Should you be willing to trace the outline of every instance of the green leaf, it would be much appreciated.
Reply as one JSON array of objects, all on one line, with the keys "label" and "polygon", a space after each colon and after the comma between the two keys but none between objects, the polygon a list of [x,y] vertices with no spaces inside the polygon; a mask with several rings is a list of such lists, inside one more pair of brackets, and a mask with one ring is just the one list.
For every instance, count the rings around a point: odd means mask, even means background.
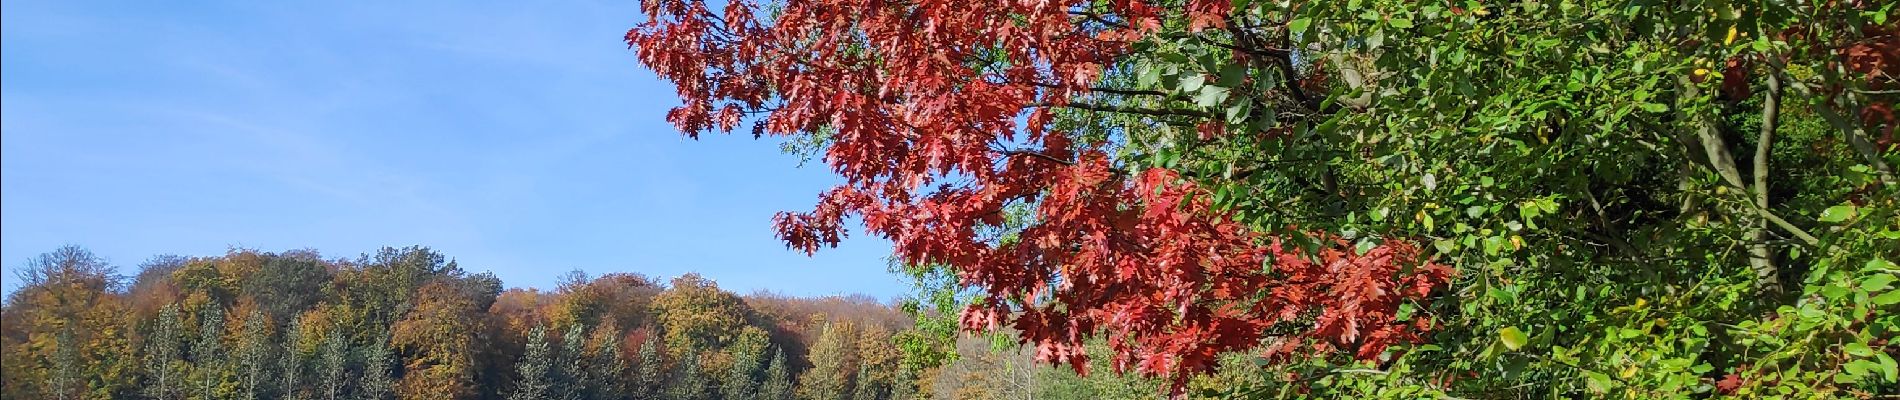
[{"label": "green leaf", "polygon": [[1191,92],[1198,91],[1205,85],[1206,79],[1206,75],[1199,73],[1193,73],[1188,76],[1180,79],[1180,90]]},{"label": "green leaf", "polygon": [[1832,223],[1836,223],[1844,221],[1854,217],[1857,213],[1857,207],[1849,204],[1844,204],[1827,208],[1821,214],[1818,220],[1822,222]]},{"label": "green leaf", "polygon": [[1603,393],[1615,387],[1615,382],[1606,374],[1593,371],[1585,371],[1587,389],[1593,393]]},{"label": "green leaf", "polygon": [[1900,280],[1893,275],[1884,273],[1871,276],[1862,280],[1860,285],[1860,289],[1867,292],[1877,292],[1886,289],[1896,280]]},{"label": "green leaf", "polygon": [[1502,328],[1498,332],[1501,341],[1509,350],[1518,350],[1526,344],[1528,339],[1524,332],[1520,330],[1515,326]]},{"label": "green leaf", "polygon": [[1237,63],[1229,63],[1221,66],[1217,83],[1220,86],[1231,88],[1240,86],[1246,76],[1248,69],[1245,64]]},{"label": "green leaf", "polygon": [[[1451,254],[1456,248],[1456,243],[1449,239],[1439,239],[1434,241],[1434,245],[1440,254]],[[1897,299],[1900,299],[1900,296],[1896,296]],[[1900,293],[1900,291],[1897,291],[1893,293]]]},{"label": "green leaf", "polygon": [[1900,303],[1900,290],[1895,290],[1893,291],[1889,291],[1883,294],[1873,297],[1870,301],[1876,305],[1881,306],[1894,305],[1892,304]]},{"label": "green leaf", "polygon": [[1407,29],[1413,27],[1413,24],[1411,20],[1406,18],[1391,18],[1388,22],[1392,27],[1400,29]]},{"label": "green leaf", "polygon": [[1305,33],[1311,24],[1312,20],[1309,18],[1300,18],[1292,21],[1288,24],[1289,33]]},{"label": "green leaf", "polygon": [[1876,353],[1876,359],[1878,360],[1881,371],[1886,381],[1891,382],[1900,382],[1900,367],[1892,357],[1884,353]]},{"label": "green leaf", "polygon": [[1844,344],[1844,350],[1851,355],[1861,357],[1871,357],[1875,352],[1871,347],[1863,343],[1856,342]]},{"label": "green leaf", "polygon": [[1645,103],[1639,106],[1645,111],[1655,113],[1659,113],[1668,111],[1668,106],[1662,104],[1656,103]]},{"label": "green leaf", "polygon": [[1218,105],[1227,100],[1229,89],[1217,86],[1202,86],[1196,97],[1197,104],[1203,107],[1213,107]]}]

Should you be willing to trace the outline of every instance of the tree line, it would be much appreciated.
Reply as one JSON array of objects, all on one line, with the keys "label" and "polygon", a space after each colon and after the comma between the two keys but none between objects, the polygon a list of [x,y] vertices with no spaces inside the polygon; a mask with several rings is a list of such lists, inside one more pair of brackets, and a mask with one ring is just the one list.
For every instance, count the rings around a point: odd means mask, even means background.
[{"label": "tree line", "polygon": [[67,246],[34,258],[17,271],[19,287],[4,300],[0,329],[0,397],[7,399],[293,399],[316,400],[428,399],[585,400],[634,399],[842,399],[869,400],[909,398],[916,390],[914,374],[903,372],[892,336],[908,327],[908,316],[865,296],[798,298],[765,293],[741,296],[693,273],[664,282],[634,273],[565,274],[556,289],[505,288],[493,274],[469,272],[444,255],[423,247],[386,248],[352,259],[327,259],[307,249],[274,253],[240,249],[215,257],[154,256],[128,279],[101,258],[80,247]]}]

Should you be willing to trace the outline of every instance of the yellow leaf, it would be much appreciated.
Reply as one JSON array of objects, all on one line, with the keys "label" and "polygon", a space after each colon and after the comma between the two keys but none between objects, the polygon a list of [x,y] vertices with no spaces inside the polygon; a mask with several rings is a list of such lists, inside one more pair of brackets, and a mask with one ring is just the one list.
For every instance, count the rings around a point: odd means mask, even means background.
[{"label": "yellow leaf", "polygon": [[1736,27],[1732,25],[1728,29],[1725,40],[1724,41],[1725,45],[1732,44],[1736,39],[1738,35],[1738,31]]}]

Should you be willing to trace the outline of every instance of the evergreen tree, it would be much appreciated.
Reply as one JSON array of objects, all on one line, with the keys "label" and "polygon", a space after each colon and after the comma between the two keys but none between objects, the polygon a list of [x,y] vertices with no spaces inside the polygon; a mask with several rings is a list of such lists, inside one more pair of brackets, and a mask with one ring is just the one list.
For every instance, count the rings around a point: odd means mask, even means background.
[{"label": "evergreen tree", "polygon": [[680,360],[679,364],[676,368],[677,373],[665,390],[665,400],[707,400],[707,379],[702,374],[698,353],[688,353],[685,359]]},{"label": "evergreen tree", "polygon": [[913,368],[905,367],[900,367],[897,377],[892,383],[889,398],[893,400],[913,400],[918,396],[917,389],[917,382],[918,378],[917,373]]},{"label": "evergreen tree", "polygon": [[777,349],[768,367],[764,373],[764,379],[755,398],[759,400],[792,400],[794,396],[794,383],[786,362],[787,357],[781,349]]},{"label": "evergreen tree", "polygon": [[724,399],[751,399],[755,397],[759,382],[759,372],[765,361],[766,352],[770,344],[768,335],[761,330],[749,328],[727,349],[733,361],[725,376],[720,383],[720,391]]},{"label": "evergreen tree", "polygon": [[216,397],[216,389],[220,386],[221,370],[226,364],[226,356],[221,336],[224,324],[224,312],[218,305],[212,303],[201,310],[199,336],[192,349],[192,358],[199,371],[197,391],[200,398],[209,399]]},{"label": "evergreen tree", "polygon": [[620,330],[610,321],[594,328],[594,343],[586,358],[588,367],[585,371],[587,393],[586,400],[625,400],[629,397],[627,375],[630,369],[629,360],[621,349]]},{"label": "evergreen tree", "polygon": [[522,360],[516,365],[520,378],[513,392],[507,399],[512,400],[552,400],[551,376],[553,359],[546,337],[546,327],[538,325],[530,331]]},{"label": "evergreen tree", "polygon": [[586,373],[581,368],[580,363],[583,359],[585,342],[584,330],[581,324],[575,323],[569,325],[562,338],[562,349],[555,357],[553,376],[554,388],[553,395],[559,400],[580,400],[587,392],[587,384]]},{"label": "evergreen tree", "polygon": [[302,322],[293,320],[286,330],[283,340],[283,352],[279,368],[284,400],[301,400],[303,393],[301,384],[304,371],[304,355],[298,346],[302,338]]},{"label": "evergreen tree", "polygon": [[394,394],[394,382],[390,365],[392,361],[392,353],[386,340],[378,340],[365,349],[363,373],[357,392],[357,399],[366,400],[387,400],[392,398]]},{"label": "evergreen tree", "polygon": [[322,346],[319,358],[319,375],[322,379],[323,399],[328,400],[338,400],[344,397],[348,379],[348,342],[341,331],[332,331],[325,340]]},{"label": "evergreen tree", "polygon": [[663,383],[663,359],[657,347],[657,343],[660,339],[655,329],[655,334],[647,336],[639,349],[640,361],[634,383],[634,398],[638,400],[657,400],[661,398],[661,387]]},{"label": "evergreen tree", "polygon": [[269,366],[270,344],[268,322],[264,313],[260,310],[251,313],[247,318],[243,335],[240,340],[236,358],[240,368],[241,395],[243,400],[255,400],[263,398],[269,379],[267,375]]},{"label": "evergreen tree", "polygon": [[813,366],[803,375],[798,387],[799,398],[806,400],[830,400],[853,399],[855,376],[859,368],[856,361],[857,347],[855,342],[856,330],[852,324],[844,322],[833,322],[827,324],[817,340],[812,346],[809,359]]},{"label": "evergreen tree", "polygon": [[180,377],[175,369],[182,359],[180,338],[182,329],[178,305],[166,305],[160,309],[151,334],[147,337],[145,345],[145,364],[147,381],[144,386],[144,394],[147,398],[155,400],[174,400],[180,391]]},{"label": "evergreen tree", "polygon": [[872,365],[868,363],[860,363],[858,372],[856,375],[857,379],[852,399],[857,400],[881,400],[886,399],[885,395],[888,391],[887,382],[881,382],[868,378],[876,374],[872,369]]}]

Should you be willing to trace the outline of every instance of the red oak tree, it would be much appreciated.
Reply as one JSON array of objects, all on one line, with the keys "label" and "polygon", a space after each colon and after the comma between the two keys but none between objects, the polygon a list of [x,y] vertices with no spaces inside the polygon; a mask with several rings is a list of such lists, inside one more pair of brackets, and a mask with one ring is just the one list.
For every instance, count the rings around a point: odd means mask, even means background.
[{"label": "red oak tree", "polygon": [[[973,330],[1010,323],[1043,361],[1086,367],[1083,340],[1108,331],[1118,372],[1133,368],[1173,379],[1177,393],[1190,375],[1211,369],[1219,353],[1263,346],[1276,354],[1302,349],[1374,359],[1391,345],[1416,340],[1427,322],[1395,319],[1399,305],[1445,284],[1451,269],[1422,261],[1416,246],[1395,240],[1361,253],[1340,241],[1311,252],[1249,230],[1209,204],[1202,189],[1173,170],[1130,170],[1116,163],[1104,146],[1049,127],[1055,108],[1116,112],[1074,99],[1095,92],[1106,67],[1131,54],[1131,44],[1158,31],[1165,19],[1185,19],[1191,31],[1225,27],[1228,0],[1193,0],[1172,7],[1145,0],[1107,1],[1113,23],[1077,0],[992,2],[970,1],[785,0],[768,9],[750,0],[732,0],[716,8],[697,0],[642,0],[647,19],[624,37],[643,65],[675,84],[682,102],[666,118],[688,136],[733,130],[749,119],[754,136],[818,135],[828,142],[822,159],[847,182],[824,193],[812,212],[778,214],[775,227],[791,247],[810,252],[844,238],[846,217],[860,217],[866,230],[893,240],[896,254],[905,263],[951,265],[964,285],[984,291],[984,299],[963,312],[964,325]],[[1033,205],[1032,221],[1005,241],[995,233],[1009,205]]]}]

